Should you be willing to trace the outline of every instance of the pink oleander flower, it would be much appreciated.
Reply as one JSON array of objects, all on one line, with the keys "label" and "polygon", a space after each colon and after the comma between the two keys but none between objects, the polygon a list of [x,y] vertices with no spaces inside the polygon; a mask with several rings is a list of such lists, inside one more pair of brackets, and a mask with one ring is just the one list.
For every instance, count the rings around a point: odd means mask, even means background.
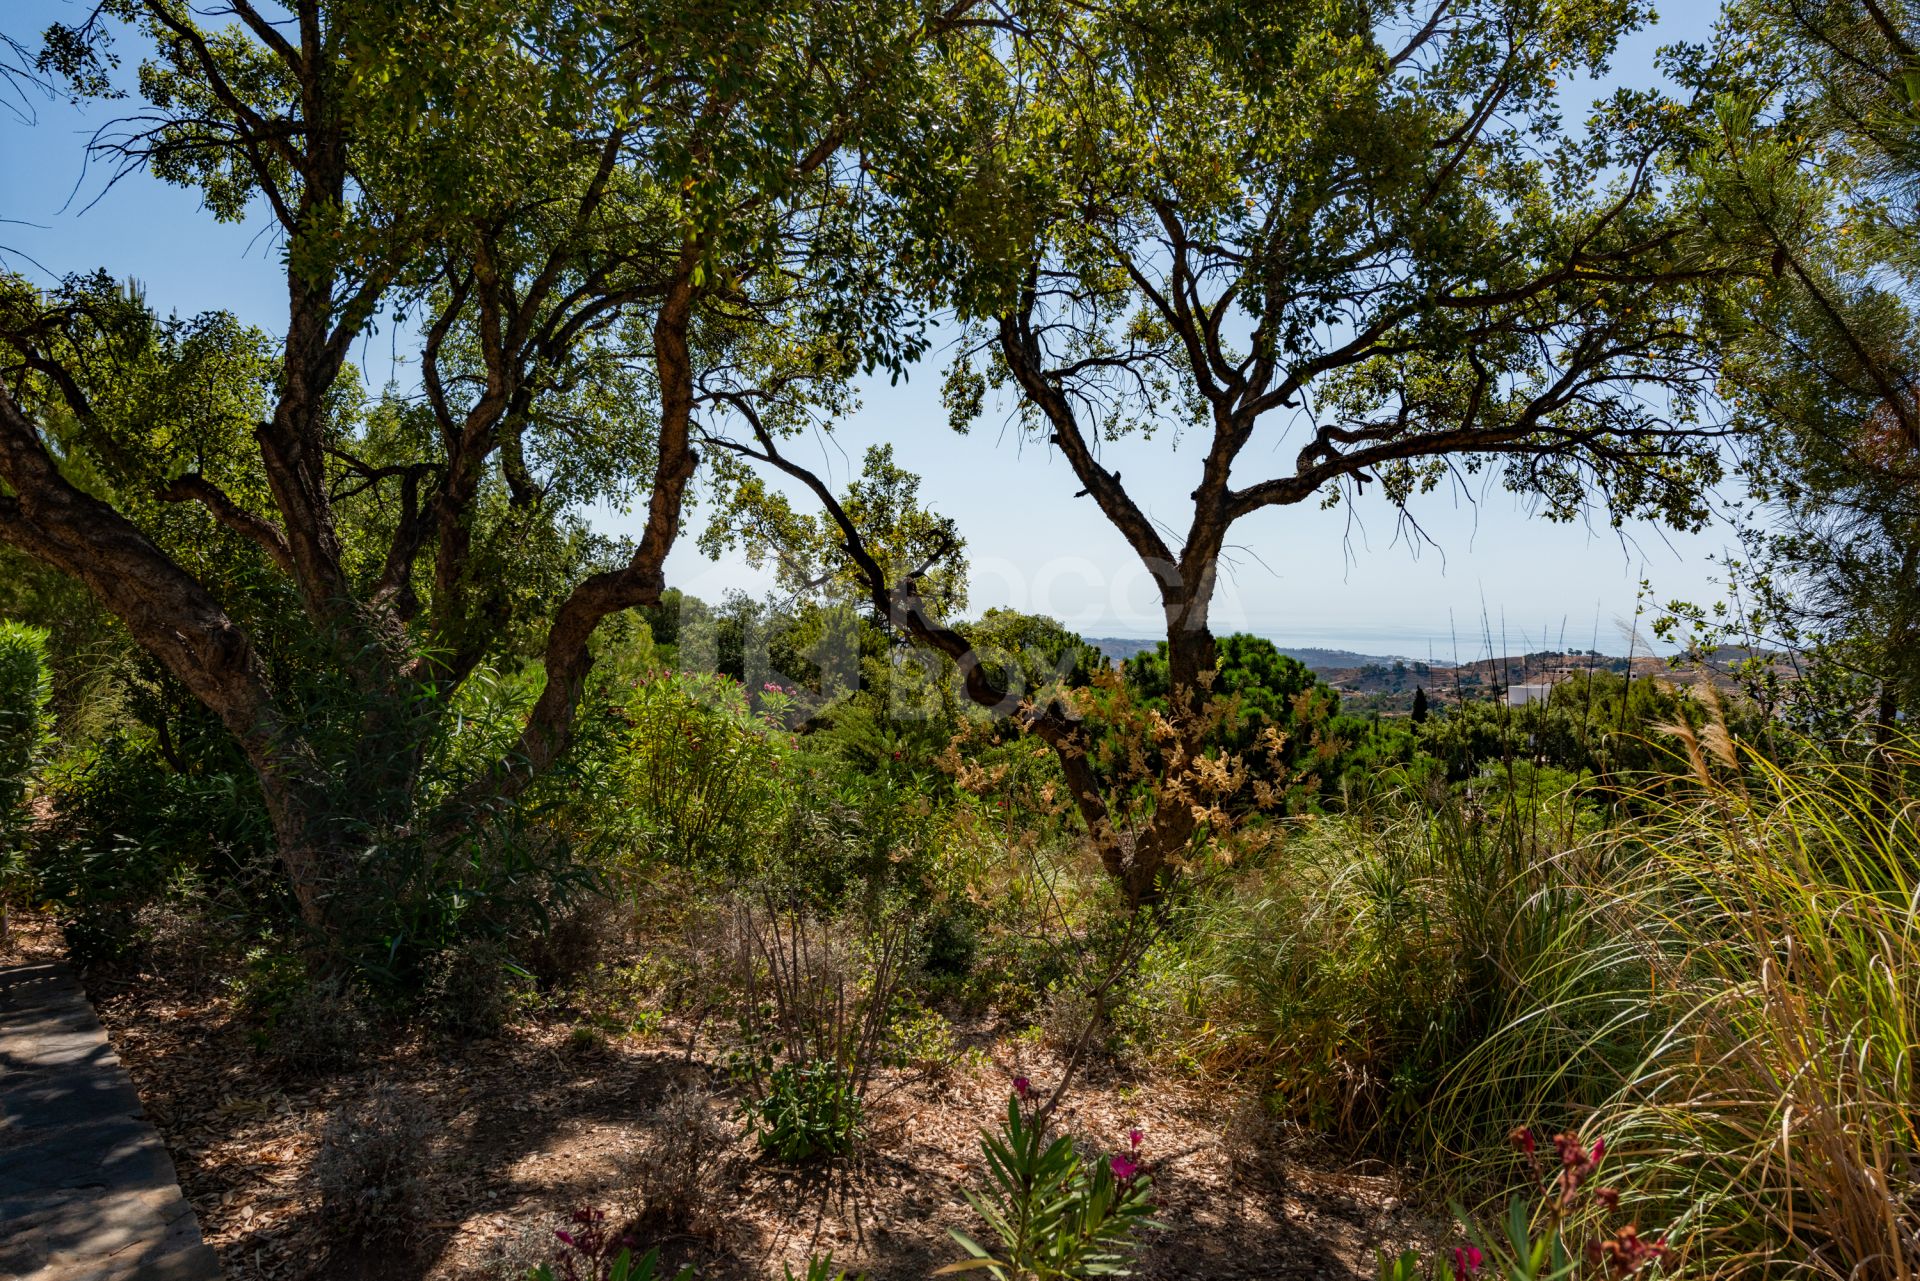
[{"label": "pink oleander flower", "polygon": [[1109,1162],[1110,1168],[1115,1178],[1122,1183],[1130,1182],[1138,1174],[1140,1166],[1137,1161],[1126,1155],[1114,1155]]},{"label": "pink oleander flower", "polygon": [[1456,1281],[1463,1281],[1476,1275],[1481,1271],[1484,1263],[1484,1256],[1476,1246],[1469,1245],[1453,1248],[1453,1271]]}]

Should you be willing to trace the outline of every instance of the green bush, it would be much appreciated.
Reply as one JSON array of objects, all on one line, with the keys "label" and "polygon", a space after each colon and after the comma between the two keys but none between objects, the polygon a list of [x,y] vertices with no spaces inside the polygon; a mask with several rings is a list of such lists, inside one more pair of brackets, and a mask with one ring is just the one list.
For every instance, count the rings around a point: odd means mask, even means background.
[{"label": "green bush", "polygon": [[28,823],[27,799],[33,776],[44,758],[52,735],[48,711],[52,684],[46,658],[47,633],[39,629],[0,619],[0,941],[4,941],[14,902],[30,892],[31,876],[25,848]]},{"label": "green bush", "polygon": [[194,882],[271,921],[292,916],[274,860],[272,830],[250,771],[228,772],[215,768],[181,771],[166,760],[159,743],[130,729],[68,754],[47,770],[46,787],[53,818],[32,854],[41,891],[62,916],[69,946],[79,960],[104,959],[123,953],[143,942],[137,923],[141,908],[164,899],[172,887]]},{"label": "green bush", "polygon": [[1688,776],[1668,781],[1643,823],[1609,837],[1643,850],[1642,874],[1614,896],[1608,912],[1654,962],[1653,983],[1618,991],[1652,1022],[1645,1058],[1614,1080],[1612,1094],[1591,1124],[1614,1139],[1630,1180],[1696,1256],[1719,1275],[1897,1278],[1920,1269],[1920,1201],[1913,1196],[1913,1156],[1920,1142],[1920,840],[1912,793],[1897,791],[1888,767],[1911,780],[1920,761],[1920,739],[1896,735],[1869,761],[1802,743],[1791,766],[1773,763],[1719,732],[1679,735],[1694,765]]},{"label": "green bush", "polygon": [[359,995],[344,975],[316,976],[309,971],[306,961],[283,947],[271,935],[246,951],[240,970],[230,983],[240,1015],[252,1025],[250,1037],[257,1050],[294,1073],[326,1073],[351,1067],[372,1038],[372,1028]]},{"label": "green bush", "polygon": [[708,874],[738,876],[756,867],[782,823],[791,797],[783,776],[790,768],[787,735],[774,724],[775,716],[755,716],[740,685],[726,677],[659,673],[616,694],[613,718],[626,727],[612,743],[605,817],[608,838],[649,857]]},{"label": "green bush", "polygon": [[764,1075],[759,1096],[741,1106],[750,1132],[762,1150],[782,1161],[799,1162],[821,1156],[840,1156],[851,1151],[860,1134],[864,1116],[861,1098],[850,1075],[831,1060],[780,1065]]},{"label": "green bush", "polygon": [[[1616,998],[1619,984],[1649,980],[1646,962],[1624,945],[1603,910],[1614,857],[1584,841],[1580,823],[1567,843],[1566,814],[1579,812],[1564,776],[1543,775],[1509,791],[1460,789],[1400,796],[1367,814],[1317,817],[1298,829],[1258,866],[1173,908],[1172,929],[1149,953],[1129,1020],[1151,1019],[1153,1029],[1132,1034],[1196,1074],[1256,1081],[1280,1115],[1407,1158],[1460,1153],[1496,1139],[1514,1119],[1601,1102],[1607,1073],[1629,1071],[1646,1035]],[[1497,1033],[1504,1048],[1496,1061],[1485,1055]],[[1502,1033],[1524,1017],[1526,1036]],[[1568,1076],[1574,1062],[1593,1074]]]}]

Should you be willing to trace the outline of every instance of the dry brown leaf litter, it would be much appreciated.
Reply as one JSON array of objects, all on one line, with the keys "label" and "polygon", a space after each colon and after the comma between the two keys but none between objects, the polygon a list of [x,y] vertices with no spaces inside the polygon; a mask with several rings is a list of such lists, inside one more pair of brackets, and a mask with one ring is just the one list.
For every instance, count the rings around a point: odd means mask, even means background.
[{"label": "dry brown leaf litter", "polygon": [[[626,1037],[584,1054],[570,1049],[566,1018],[530,1018],[493,1040],[457,1044],[411,1036],[352,1072],[310,1081],[275,1074],[252,1047],[221,984],[155,970],[90,977],[89,992],[177,1165],[184,1188],[231,1281],[376,1278],[439,1280],[508,1277],[507,1260],[525,1261],[578,1206],[594,1205],[617,1215],[633,1198],[622,1177],[630,1155],[648,1142],[652,1109],[670,1087],[695,1081],[725,1092],[717,1051],[691,1028],[670,1022],[653,1038]],[[784,1266],[831,1249],[838,1265],[866,1271],[874,1281],[916,1281],[957,1256],[947,1230],[980,1228],[962,1190],[981,1183],[978,1131],[1003,1113],[1009,1078],[1018,1071],[1044,1084],[1058,1066],[1047,1053],[988,1024],[967,1030],[997,1066],[939,1081],[883,1072],[862,1153],[845,1163],[795,1170],[760,1160],[743,1137],[728,1152],[705,1233],[660,1240],[669,1261],[695,1263],[708,1281],[782,1278]],[[1144,1129],[1164,1232],[1152,1235],[1135,1274],[1146,1281],[1369,1277],[1376,1274],[1375,1253],[1433,1239],[1435,1221],[1404,1204],[1394,1178],[1342,1169],[1324,1155],[1247,1140],[1242,1123],[1212,1095],[1181,1083],[1110,1073],[1077,1084],[1061,1111],[1065,1126],[1095,1142],[1119,1146],[1131,1126]],[[370,1256],[332,1250],[309,1173],[327,1114],[384,1083],[434,1118],[427,1205],[406,1246]],[[52,945],[27,929],[28,945]]]}]

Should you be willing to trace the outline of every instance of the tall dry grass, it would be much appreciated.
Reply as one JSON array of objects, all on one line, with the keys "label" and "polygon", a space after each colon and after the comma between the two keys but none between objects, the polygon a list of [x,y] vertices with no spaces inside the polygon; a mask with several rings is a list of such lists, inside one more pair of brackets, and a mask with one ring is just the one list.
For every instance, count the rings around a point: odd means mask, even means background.
[{"label": "tall dry grass", "polygon": [[1905,793],[1920,776],[1920,739],[1868,761],[1803,742],[1775,761],[1737,744],[1716,715],[1702,729],[1673,726],[1689,768],[1617,802],[1604,826],[1512,824],[1537,804],[1477,809],[1472,799],[1405,797],[1376,822],[1345,815],[1308,823],[1261,869],[1196,905],[1186,927],[1148,969],[1161,1041],[1199,1075],[1257,1082],[1276,1111],[1342,1137],[1416,1159],[1449,1194],[1501,1204],[1518,1171],[1504,1136],[1515,1125],[1607,1136],[1606,1180],[1623,1188],[1627,1212],[1645,1228],[1668,1230],[1691,1276],[1920,1280],[1920,804]]},{"label": "tall dry grass", "polygon": [[1898,778],[1920,763],[1920,742],[1900,744],[1894,762],[1857,763],[1809,748],[1788,765],[1745,751],[1711,725],[1698,735],[1676,728],[1692,759],[1692,778],[1649,799],[1651,817],[1617,836],[1648,850],[1642,878],[1618,906],[1655,965],[1662,990],[1648,995],[1672,1017],[1637,1071],[1594,1120],[1626,1157],[1631,1177],[1667,1212],[1697,1269],[1706,1276],[1808,1276],[1901,1281],[1920,1275],[1920,1081],[1920,842],[1914,801],[1898,796]]}]

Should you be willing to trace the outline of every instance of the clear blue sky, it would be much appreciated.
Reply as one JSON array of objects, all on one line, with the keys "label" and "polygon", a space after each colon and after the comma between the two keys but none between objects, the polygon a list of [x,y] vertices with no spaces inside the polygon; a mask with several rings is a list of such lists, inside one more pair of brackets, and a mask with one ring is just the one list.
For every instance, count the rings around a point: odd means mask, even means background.
[{"label": "clear blue sky", "polygon": [[[1324,512],[1315,504],[1265,512],[1242,522],[1215,613],[1215,631],[1248,630],[1288,643],[1445,658],[1483,653],[1486,631],[1504,651],[1564,644],[1620,652],[1641,578],[1651,579],[1658,597],[1715,598],[1709,559],[1730,542],[1724,528],[1690,536],[1634,525],[1622,535],[1597,518],[1592,528],[1546,523],[1496,487],[1482,494],[1433,494],[1415,509],[1434,546],[1410,546],[1383,503]],[[1150,636],[1161,630],[1145,574],[1089,501],[1069,498],[1080,487],[1064,461],[985,424],[958,438],[944,424],[936,359],[897,387],[880,380],[864,389],[862,408],[816,446],[815,460],[843,478],[868,443],[891,439],[902,464],[920,473],[929,505],[956,520],[970,544],[973,609],[1002,605],[1051,613],[1087,635]],[[85,139],[116,114],[113,104],[75,108],[63,102],[34,101],[30,122],[0,105],[0,239],[10,267],[37,276],[98,268],[143,281],[154,306],[187,314],[222,308],[276,333],[285,326],[277,248],[258,226],[215,225],[192,194],[134,174],[108,189],[106,172],[85,166]],[[1150,444],[1119,447],[1110,456],[1149,513],[1182,529],[1199,456],[1192,446],[1170,453],[1164,436]],[[1717,6],[1668,0],[1661,22],[1632,38],[1615,58],[1613,84],[1654,84],[1654,52],[1662,43],[1704,37]],[[713,600],[732,587],[759,593],[769,584],[741,562],[707,560],[687,539],[669,561],[669,582]],[[67,0],[6,0],[0,28],[27,43],[51,20],[71,20],[84,6]],[[597,518],[611,532],[637,531],[637,519],[612,511]],[[388,352],[370,347],[360,354],[366,368],[384,375]],[[1574,86],[1568,106],[1578,108],[1608,85]]]}]

